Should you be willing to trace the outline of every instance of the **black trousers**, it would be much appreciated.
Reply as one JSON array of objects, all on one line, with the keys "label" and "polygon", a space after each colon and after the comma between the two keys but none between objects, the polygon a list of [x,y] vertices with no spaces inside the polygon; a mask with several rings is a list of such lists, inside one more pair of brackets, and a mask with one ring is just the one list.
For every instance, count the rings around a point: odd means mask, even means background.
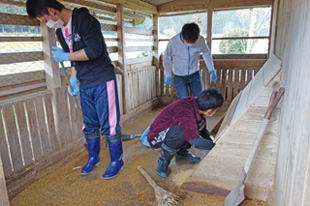
[{"label": "black trousers", "polygon": [[162,133],[160,138],[158,134],[155,138],[157,141],[158,142],[154,145],[151,144],[151,146],[154,150],[155,149],[161,148],[162,143],[164,142],[170,148],[178,151],[184,149],[188,149],[192,146],[191,145],[185,138],[182,128],[180,126],[176,126],[169,128],[169,129],[165,134],[164,136]]}]

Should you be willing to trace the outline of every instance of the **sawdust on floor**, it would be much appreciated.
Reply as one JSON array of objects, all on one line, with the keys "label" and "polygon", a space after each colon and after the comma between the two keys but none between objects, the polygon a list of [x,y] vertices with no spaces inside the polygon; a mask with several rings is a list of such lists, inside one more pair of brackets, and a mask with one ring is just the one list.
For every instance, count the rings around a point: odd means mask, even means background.
[{"label": "sawdust on floor", "polygon": [[[68,206],[85,205],[132,206],[141,205],[145,206],[154,205],[155,199],[155,195],[153,189],[139,172],[136,166],[141,165],[144,169],[160,187],[177,195],[182,199],[182,204],[190,206],[208,205],[213,206],[218,206],[223,205],[225,197],[213,195],[195,193],[179,190],[180,186],[191,173],[199,163],[190,163],[183,159],[173,159],[170,166],[171,170],[171,174],[166,178],[162,178],[156,174],[157,161],[161,153],[153,151],[153,150],[142,145],[140,140],[137,138],[123,143],[125,168],[115,178],[108,180],[101,179],[110,162],[108,148],[105,147],[103,141],[100,154],[101,164],[95,168],[93,172],[83,177],[80,173],[80,169],[87,161],[88,155],[86,150],[76,158],[35,182],[20,193],[9,202],[13,206],[46,206],[63,205]],[[146,127],[150,124],[162,108],[158,108],[151,112],[146,114],[139,118],[129,126],[122,129],[124,134],[141,134]],[[245,206],[265,206],[264,202],[246,200],[240,205]],[[191,152],[202,157],[207,156],[207,151],[195,149],[190,149]]]}]

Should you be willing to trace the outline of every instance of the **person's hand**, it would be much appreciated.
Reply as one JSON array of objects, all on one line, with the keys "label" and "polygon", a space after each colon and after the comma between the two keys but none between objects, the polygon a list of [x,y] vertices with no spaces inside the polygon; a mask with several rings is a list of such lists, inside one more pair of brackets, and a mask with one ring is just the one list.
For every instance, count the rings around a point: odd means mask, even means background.
[{"label": "person's hand", "polygon": [[69,60],[69,53],[64,52],[63,50],[55,46],[52,46],[52,50],[53,49],[51,52],[55,61],[58,62],[70,61]]},{"label": "person's hand", "polygon": [[170,77],[166,77],[164,83],[165,85],[170,86],[171,86],[172,82],[172,78]]},{"label": "person's hand", "polygon": [[72,77],[70,79],[70,83],[72,87],[73,91],[72,92],[70,86],[68,86],[68,92],[71,96],[75,96],[79,93],[79,89],[78,80],[76,78]]},{"label": "person's hand", "polygon": [[217,76],[214,70],[213,70],[210,72],[211,76],[211,81],[214,82],[217,80]]}]

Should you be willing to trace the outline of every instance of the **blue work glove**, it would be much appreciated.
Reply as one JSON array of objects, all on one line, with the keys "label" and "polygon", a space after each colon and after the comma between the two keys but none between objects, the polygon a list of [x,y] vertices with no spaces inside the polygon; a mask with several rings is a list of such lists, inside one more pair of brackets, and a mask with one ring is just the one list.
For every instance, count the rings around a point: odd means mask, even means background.
[{"label": "blue work glove", "polygon": [[70,83],[72,87],[73,91],[71,91],[69,84],[68,87],[68,92],[71,96],[75,96],[79,93],[79,89],[78,80],[76,78],[72,77],[70,79]]},{"label": "blue work glove", "polygon": [[52,46],[52,49],[54,50],[51,51],[54,59],[56,62],[60,62],[69,61],[69,53],[65,52],[61,49],[55,46]]},{"label": "blue work glove", "polygon": [[170,86],[171,86],[172,82],[172,78],[170,77],[166,77],[164,83],[165,85]]},{"label": "blue work glove", "polygon": [[214,82],[217,80],[217,76],[214,70],[213,70],[210,72],[211,76],[211,81]]}]

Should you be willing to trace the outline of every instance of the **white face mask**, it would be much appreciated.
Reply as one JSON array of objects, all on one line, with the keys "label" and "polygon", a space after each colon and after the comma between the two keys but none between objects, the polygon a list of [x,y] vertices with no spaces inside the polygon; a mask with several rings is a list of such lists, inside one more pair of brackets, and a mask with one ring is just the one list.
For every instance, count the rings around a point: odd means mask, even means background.
[{"label": "white face mask", "polygon": [[189,47],[193,46],[193,44],[185,43],[185,45],[189,46]]},{"label": "white face mask", "polygon": [[50,28],[61,28],[62,27],[64,23],[61,19],[57,17],[58,18],[57,21],[53,21],[51,18],[51,16],[49,20],[46,24],[46,26],[48,26]]}]

